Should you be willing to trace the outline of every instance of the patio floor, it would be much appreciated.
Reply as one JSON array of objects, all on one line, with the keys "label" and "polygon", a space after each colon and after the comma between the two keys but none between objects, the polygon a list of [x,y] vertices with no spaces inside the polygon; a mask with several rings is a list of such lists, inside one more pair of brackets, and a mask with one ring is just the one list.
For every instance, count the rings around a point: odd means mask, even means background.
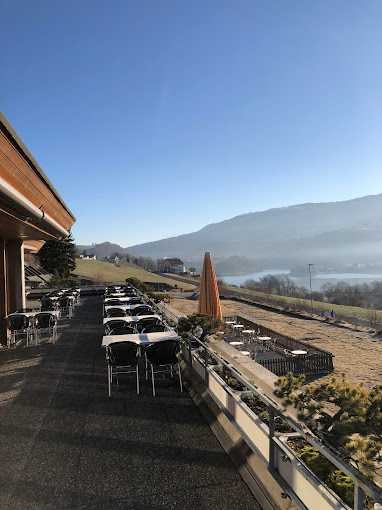
[{"label": "patio floor", "polygon": [[110,400],[107,395],[106,361],[100,344],[103,333],[101,297],[84,298],[73,319],[60,321],[58,342],[54,345],[44,342],[36,346],[0,349],[0,508],[8,510],[83,509],[101,510],[158,509],[236,509],[256,509],[260,507],[187,393],[180,393],[177,381],[157,378],[157,397],[152,397],[151,388],[140,372],[141,394],[137,396],[133,376],[128,376],[121,392],[114,392]]}]

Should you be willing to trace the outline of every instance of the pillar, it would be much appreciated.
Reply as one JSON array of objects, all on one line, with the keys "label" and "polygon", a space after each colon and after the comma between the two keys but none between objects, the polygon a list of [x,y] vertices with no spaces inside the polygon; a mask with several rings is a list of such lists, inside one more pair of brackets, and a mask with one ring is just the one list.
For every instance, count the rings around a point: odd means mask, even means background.
[{"label": "pillar", "polygon": [[20,240],[8,240],[7,243],[6,255],[7,271],[8,295],[9,293],[8,302],[8,313],[14,312],[18,309],[25,308],[25,282],[24,259],[24,255],[23,242]]},{"label": "pillar", "polygon": [[8,314],[7,285],[7,275],[6,252],[6,242],[4,239],[0,239],[0,343],[6,345],[7,341],[7,332],[5,316]]}]

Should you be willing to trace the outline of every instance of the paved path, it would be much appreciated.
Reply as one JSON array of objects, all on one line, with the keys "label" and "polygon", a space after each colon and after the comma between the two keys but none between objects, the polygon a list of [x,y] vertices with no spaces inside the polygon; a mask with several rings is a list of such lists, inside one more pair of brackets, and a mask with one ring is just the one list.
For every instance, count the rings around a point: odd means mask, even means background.
[{"label": "paved path", "polygon": [[191,509],[256,509],[260,508],[188,395],[180,393],[178,383],[158,378],[157,397],[152,397],[150,385],[145,382],[141,371],[141,395],[135,393],[134,376],[128,376],[122,392],[114,392],[111,401],[107,396],[106,365],[100,342],[103,330],[101,316],[101,297],[84,298],[75,316],[61,331],[57,345],[45,343],[35,346],[0,351],[0,510],[69,510]]}]

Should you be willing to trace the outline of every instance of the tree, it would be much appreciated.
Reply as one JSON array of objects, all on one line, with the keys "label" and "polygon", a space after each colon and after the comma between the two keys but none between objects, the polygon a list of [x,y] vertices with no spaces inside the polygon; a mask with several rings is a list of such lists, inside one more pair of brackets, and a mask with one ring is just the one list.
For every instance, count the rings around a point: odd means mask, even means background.
[{"label": "tree", "polygon": [[178,322],[178,332],[185,338],[187,338],[187,333],[189,332],[194,335],[200,338],[201,341],[206,341],[206,337],[214,334],[220,328],[224,327],[224,323],[218,319],[208,315],[202,314],[194,314],[188,317],[181,317]]},{"label": "tree", "polygon": [[347,453],[348,457],[363,473],[368,479],[372,479],[377,465],[382,459],[382,385],[377,385],[373,390],[369,391],[360,384],[352,385],[344,376],[339,380],[334,377],[318,385],[307,385],[301,390],[305,377],[304,375],[295,378],[291,372],[285,376],[278,379],[275,384],[277,388],[274,393],[278,397],[284,399],[283,404],[285,408],[292,405],[298,410],[298,418],[305,423],[323,440],[336,449],[341,449]]},{"label": "tree", "polygon": [[68,237],[56,241],[47,241],[38,253],[39,262],[44,269],[50,273],[58,275],[61,278],[68,278],[76,266],[75,259],[76,248],[74,242],[71,232],[69,231]]}]

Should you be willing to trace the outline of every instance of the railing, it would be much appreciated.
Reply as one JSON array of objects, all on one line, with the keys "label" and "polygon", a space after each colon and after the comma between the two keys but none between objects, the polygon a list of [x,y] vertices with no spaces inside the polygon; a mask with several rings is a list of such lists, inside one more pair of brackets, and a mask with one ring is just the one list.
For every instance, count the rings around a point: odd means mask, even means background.
[{"label": "railing", "polygon": [[[343,460],[321,443],[321,441],[273,400],[245,377],[234,367],[205,344],[189,333],[188,342],[184,342],[185,350],[182,358],[196,376],[205,386],[210,395],[222,411],[235,426],[251,449],[257,454],[284,492],[281,497],[289,497],[297,508],[303,510],[311,510],[305,501],[306,497],[305,491],[313,490],[315,499],[314,508],[344,509],[348,507],[335,495],[316,477],[286,445],[275,432],[275,417],[280,416],[301,437],[316,449],[337,468],[352,480],[354,484],[354,510],[362,510],[366,493],[377,503],[382,504],[381,494],[373,487],[363,481],[357,470],[347,464]],[[260,440],[251,434],[251,430],[255,428],[259,429],[258,418],[244,407],[236,407],[232,410],[233,405],[241,406],[241,399],[234,394],[224,382],[219,383],[219,387],[227,392],[224,398],[219,398],[217,387],[218,377],[210,363],[211,359],[221,365],[246,388],[268,407],[269,419],[269,427],[261,425],[262,435]],[[140,293],[163,318],[167,317],[172,322],[177,322],[164,308],[156,304]],[[237,421],[240,414],[246,417],[243,422],[251,424],[248,428],[243,426]],[[197,344],[202,352],[199,356],[191,344]],[[268,445],[263,444],[267,437]]]}]

